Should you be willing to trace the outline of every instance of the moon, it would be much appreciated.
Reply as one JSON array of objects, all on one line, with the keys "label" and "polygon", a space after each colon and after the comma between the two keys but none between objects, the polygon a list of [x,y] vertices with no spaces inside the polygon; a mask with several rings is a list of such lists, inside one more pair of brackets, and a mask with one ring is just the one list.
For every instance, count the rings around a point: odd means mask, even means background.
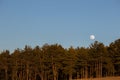
[{"label": "moon", "polygon": [[94,35],[90,35],[90,39],[93,40],[95,39],[95,36]]}]

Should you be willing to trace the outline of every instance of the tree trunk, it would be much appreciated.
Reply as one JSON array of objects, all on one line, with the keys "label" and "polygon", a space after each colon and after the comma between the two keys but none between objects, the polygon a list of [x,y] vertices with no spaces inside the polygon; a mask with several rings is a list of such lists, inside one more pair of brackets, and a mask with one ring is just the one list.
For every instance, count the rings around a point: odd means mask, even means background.
[{"label": "tree trunk", "polygon": [[54,80],[57,80],[57,73],[55,65],[52,65],[53,71]]},{"label": "tree trunk", "polygon": [[88,69],[86,65],[85,67],[85,77],[87,80],[88,76]]},{"label": "tree trunk", "polygon": [[29,65],[27,62],[26,66],[27,64],[26,68],[27,66],[26,71],[27,74],[26,75],[27,79],[25,80],[29,80],[29,67],[28,69]]},{"label": "tree trunk", "polygon": [[93,69],[92,70],[93,66],[91,64],[90,69],[90,79],[92,77]]},{"label": "tree trunk", "polygon": [[77,72],[77,79],[81,78],[80,77],[79,72]]},{"label": "tree trunk", "polygon": [[6,70],[5,68],[5,80],[8,80],[7,68]]},{"label": "tree trunk", "polygon": [[85,68],[83,68],[83,78],[85,78]]},{"label": "tree trunk", "polygon": [[14,69],[13,68],[12,75],[12,80],[17,80],[17,71]]},{"label": "tree trunk", "polygon": [[42,58],[40,56],[40,71],[41,69],[40,76],[41,80],[44,80],[44,73],[43,69]]},{"label": "tree trunk", "polygon": [[34,75],[35,79],[36,80],[37,73],[35,69],[35,75],[34,73],[35,77]]},{"label": "tree trunk", "polygon": [[101,59],[100,68],[100,73],[101,71],[100,75],[101,75],[100,77],[102,77],[102,65],[102,61]]},{"label": "tree trunk", "polygon": [[70,72],[69,75],[69,80],[72,80],[72,72]]},{"label": "tree trunk", "polygon": [[84,77],[85,72],[84,74],[84,68],[82,68],[81,71],[81,78],[85,78]]},{"label": "tree trunk", "polygon": [[57,70],[54,62],[53,61],[53,56],[51,56],[52,60],[52,64],[53,76],[54,80],[57,80]]},{"label": "tree trunk", "polygon": [[99,75],[98,74],[98,61],[96,61],[95,66],[96,77],[97,79]]},{"label": "tree trunk", "polygon": [[44,80],[43,73],[40,73],[39,75],[41,79],[42,80]]},{"label": "tree trunk", "polygon": [[15,62],[15,66],[13,66],[12,73],[12,80],[17,80],[17,59]]},{"label": "tree trunk", "polygon": [[81,80],[83,76],[83,72],[81,68]]}]

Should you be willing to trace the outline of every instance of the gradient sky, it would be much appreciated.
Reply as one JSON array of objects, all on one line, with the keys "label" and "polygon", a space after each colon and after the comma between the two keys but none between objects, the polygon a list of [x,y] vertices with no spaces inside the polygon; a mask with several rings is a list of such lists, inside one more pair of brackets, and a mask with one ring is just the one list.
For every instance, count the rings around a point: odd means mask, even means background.
[{"label": "gradient sky", "polygon": [[37,45],[41,46],[46,43],[51,44],[57,43],[62,45],[63,47],[67,48],[71,46],[75,47],[79,46],[88,47],[92,42],[93,44],[94,40],[90,40],[89,37],[93,33],[96,37],[95,41],[96,40],[100,42],[102,42],[106,45],[107,45],[117,39],[120,38],[120,1],[118,0],[0,0],[0,51],[3,50],[8,49],[12,51],[17,48],[23,49],[25,45],[31,45],[29,46],[34,47]]}]

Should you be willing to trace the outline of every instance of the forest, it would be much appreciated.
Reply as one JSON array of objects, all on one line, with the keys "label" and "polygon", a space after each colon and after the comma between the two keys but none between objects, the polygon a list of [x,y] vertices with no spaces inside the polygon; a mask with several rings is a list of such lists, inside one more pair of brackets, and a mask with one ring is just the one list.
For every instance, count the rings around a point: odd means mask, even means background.
[{"label": "forest", "polygon": [[41,47],[37,45],[33,49],[31,46],[27,45],[22,49],[16,48],[11,54],[9,50],[3,50],[0,54],[0,80],[68,80],[86,78],[96,78],[101,77],[116,76],[120,76],[120,39],[118,39],[113,42],[112,42],[107,46],[106,47],[103,43],[96,41],[95,41],[86,48],[87,47],[79,47],[75,48],[71,46],[72,47],[66,48],[62,47],[62,45],[58,44],[50,44],[52,45],[46,44],[42,45]]}]

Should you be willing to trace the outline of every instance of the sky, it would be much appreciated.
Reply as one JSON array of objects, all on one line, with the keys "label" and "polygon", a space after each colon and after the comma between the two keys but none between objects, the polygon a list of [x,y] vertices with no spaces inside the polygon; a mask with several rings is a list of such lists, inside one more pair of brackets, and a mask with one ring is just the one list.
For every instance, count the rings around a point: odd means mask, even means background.
[{"label": "sky", "polygon": [[[95,41],[98,41],[103,43],[106,45],[108,45],[115,40],[120,38],[120,1],[118,0],[0,0],[0,51],[8,49],[8,50],[12,51],[17,48],[23,49],[25,45],[30,45],[28,46],[34,47],[37,45],[41,46],[45,44],[46,43],[50,44],[54,44],[56,43],[60,44],[65,48],[69,48],[70,46],[77,47],[89,47],[89,45]],[[94,36],[95,34],[95,40],[90,40],[89,36],[93,34]]]}]

